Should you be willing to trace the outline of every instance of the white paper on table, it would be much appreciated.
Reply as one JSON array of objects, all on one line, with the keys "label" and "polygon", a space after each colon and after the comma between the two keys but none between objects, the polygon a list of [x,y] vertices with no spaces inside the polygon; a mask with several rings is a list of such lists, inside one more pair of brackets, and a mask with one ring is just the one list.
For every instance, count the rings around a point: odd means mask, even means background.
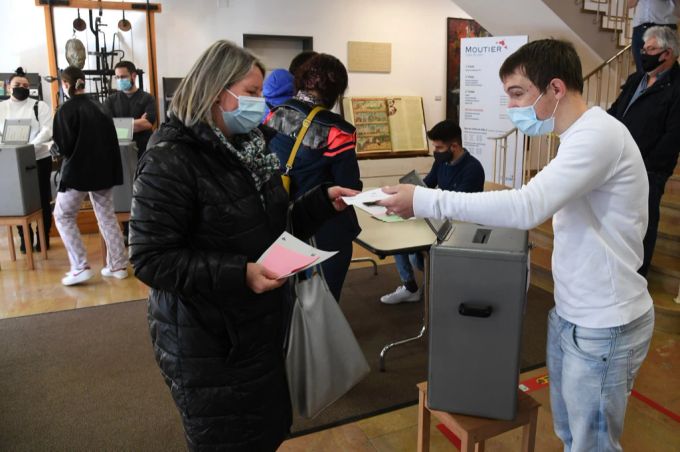
[{"label": "white paper on table", "polygon": [[354,196],[348,197],[342,197],[343,201],[348,205],[355,205],[361,207],[361,204],[366,205],[366,203],[373,203],[388,198],[394,195],[383,192],[381,188],[377,188],[370,190],[366,191]]},{"label": "white paper on table", "polygon": [[317,249],[298,239],[288,232],[284,231],[277,239],[260,257],[257,261],[257,263],[262,264],[262,263],[275,245],[283,246],[289,250],[302,255],[310,257],[316,257],[316,259],[310,264],[300,268],[291,268],[287,274],[279,276],[279,279],[284,278],[305,270],[321,263],[338,253],[335,251],[331,252]]}]

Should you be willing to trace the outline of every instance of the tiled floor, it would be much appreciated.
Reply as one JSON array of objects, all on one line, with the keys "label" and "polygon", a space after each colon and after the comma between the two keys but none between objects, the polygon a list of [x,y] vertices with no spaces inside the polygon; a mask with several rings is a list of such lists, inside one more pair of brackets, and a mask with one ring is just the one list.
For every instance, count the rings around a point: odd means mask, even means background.
[{"label": "tiled floor", "polygon": [[[68,267],[65,250],[57,237],[52,238],[52,247],[47,261],[36,255],[36,271],[27,271],[25,256],[19,255],[16,263],[11,263],[4,232],[0,245],[0,319],[144,298],[148,289],[133,277],[121,281],[101,278],[98,273],[102,265],[99,235],[84,235],[91,265],[98,275],[85,285],[76,287],[63,287],[59,281]],[[622,442],[626,451],[680,452],[680,336],[661,333],[655,333],[651,349],[635,386],[636,395],[630,400]],[[309,435],[292,439],[284,443],[280,450],[288,452],[307,451],[416,451],[417,407],[413,406]],[[530,393],[542,404],[539,414],[539,424],[536,445],[536,451],[560,451],[562,446],[552,431],[548,388],[544,386]],[[486,451],[504,451],[519,450],[521,430],[517,429],[486,442]],[[456,449],[437,428],[437,423],[433,419],[431,433],[431,451],[450,451]],[[521,381],[545,375],[546,370],[542,368],[522,375]],[[356,254],[366,256],[365,252],[357,250]],[[378,263],[392,263],[389,259]],[[414,387],[414,397],[418,390]]]}]

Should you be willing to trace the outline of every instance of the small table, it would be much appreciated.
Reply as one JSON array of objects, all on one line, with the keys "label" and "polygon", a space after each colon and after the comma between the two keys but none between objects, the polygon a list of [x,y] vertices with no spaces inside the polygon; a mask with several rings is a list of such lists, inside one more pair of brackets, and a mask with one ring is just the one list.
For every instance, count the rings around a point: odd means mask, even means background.
[{"label": "small table", "polygon": [[44,226],[41,208],[29,214],[21,216],[6,216],[0,217],[0,225],[7,225],[8,245],[10,253],[10,257],[12,262],[16,261],[16,254],[12,232],[12,226],[23,226],[24,242],[26,246],[26,253],[29,270],[35,270],[32,245],[30,238],[29,226],[34,220],[37,224],[39,242],[41,250],[40,252],[44,259],[47,259],[46,239],[44,231]]},{"label": "small table", "polygon": [[483,452],[485,440],[519,427],[523,427],[522,452],[534,452],[537,425],[538,410],[541,405],[534,399],[518,389],[518,407],[517,414],[514,420],[497,420],[451,413],[435,410],[430,410],[427,404],[427,382],[422,382],[417,385],[419,392],[417,452],[429,452],[430,413],[440,421],[451,431],[459,437],[461,441],[460,452]]},{"label": "small table", "polygon": [[384,346],[380,353],[380,371],[385,372],[385,355],[393,347],[407,343],[422,338],[427,330],[429,295],[429,249],[437,238],[425,221],[421,219],[409,220],[398,222],[383,222],[373,217],[366,212],[357,208],[356,212],[362,231],[355,240],[356,243],[382,259],[389,255],[424,252],[424,265],[425,281],[423,293],[423,323],[418,335],[393,342]]}]

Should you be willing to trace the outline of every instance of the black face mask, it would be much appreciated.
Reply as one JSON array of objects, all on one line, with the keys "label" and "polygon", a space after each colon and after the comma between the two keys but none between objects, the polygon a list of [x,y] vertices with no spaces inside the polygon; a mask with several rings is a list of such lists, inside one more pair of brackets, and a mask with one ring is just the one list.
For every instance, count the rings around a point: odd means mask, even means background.
[{"label": "black face mask", "polygon": [[28,98],[29,94],[29,90],[28,88],[20,87],[16,87],[12,88],[12,96],[19,101],[22,101]]},{"label": "black face mask", "polygon": [[640,56],[641,60],[641,64],[644,71],[648,73],[653,71],[657,68],[663,63],[659,58],[666,52],[661,52],[655,55],[641,54]]},{"label": "black face mask", "polygon": [[453,156],[453,152],[450,148],[445,151],[439,152],[434,152],[433,155],[435,162],[440,163],[444,163],[449,162],[452,160]]}]

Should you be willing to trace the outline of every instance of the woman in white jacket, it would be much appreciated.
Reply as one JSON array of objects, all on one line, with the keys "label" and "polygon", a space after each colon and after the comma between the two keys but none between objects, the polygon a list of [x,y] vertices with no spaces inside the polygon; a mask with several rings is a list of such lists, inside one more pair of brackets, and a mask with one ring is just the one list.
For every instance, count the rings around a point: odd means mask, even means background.
[{"label": "woman in white jacket", "polygon": [[[45,230],[45,244],[49,250],[49,234],[51,226],[51,197],[50,177],[52,166],[52,161],[49,150],[52,138],[52,115],[50,107],[44,102],[29,97],[29,88],[30,84],[26,74],[20,66],[9,80],[9,90],[11,97],[7,100],[0,103],[0,130],[4,130],[4,123],[6,119],[31,119],[31,129],[29,143],[34,145],[37,165],[37,169],[40,197]],[[36,251],[40,251],[39,239],[34,237],[33,230],[29,227],[31,244]],[[23,253],[27,252],[22,228],[18,227],[21,242],[19,250]]]}]

